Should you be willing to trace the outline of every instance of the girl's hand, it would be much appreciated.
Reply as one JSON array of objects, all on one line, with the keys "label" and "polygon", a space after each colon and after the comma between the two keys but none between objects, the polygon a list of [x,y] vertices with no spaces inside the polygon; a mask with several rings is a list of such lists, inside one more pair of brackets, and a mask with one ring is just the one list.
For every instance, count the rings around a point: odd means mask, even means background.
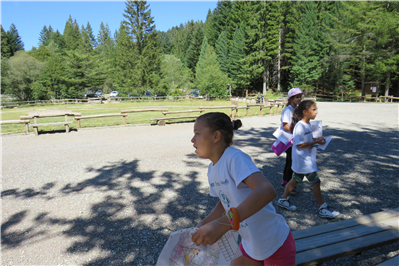
[{"label": "girl's hand", "polygon": [[315,139],[315,143],[318,144],[325,144],[326,142],[325,138],[323,137],[319,137]]},{"label": "girl's hand", "polygon": [[231,225],[220,224],[216,221],[213,221],[209,223],[202,226],[194,233],[192,237],[192,241],[198,246],[202,244],[203,246],[210,245],[214,244],[218,240],[228,231],[231,229]]}]

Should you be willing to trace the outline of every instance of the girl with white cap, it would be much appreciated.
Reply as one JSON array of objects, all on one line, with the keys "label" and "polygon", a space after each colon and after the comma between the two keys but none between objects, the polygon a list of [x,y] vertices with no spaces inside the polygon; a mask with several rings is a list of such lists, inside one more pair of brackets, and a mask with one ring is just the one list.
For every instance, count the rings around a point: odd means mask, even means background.
[{"label": "girl with white cap", "polygon": [[[291,88],[288,93],[288,101],[287,105],[283,110],[281,114],[281,125],[280,129],[292,134],[290,127],[294,111],[302,100],[302,95],[305,93],[299,88]],[[285,189],[286,184],[291,180],[293,173],[291,168],[292,164],[292,147],[289,147],[286,151],[286,161],[283,173],[283,178],[281,186]],[[296,190],[294,189],[290,194],[295,194]]]}]

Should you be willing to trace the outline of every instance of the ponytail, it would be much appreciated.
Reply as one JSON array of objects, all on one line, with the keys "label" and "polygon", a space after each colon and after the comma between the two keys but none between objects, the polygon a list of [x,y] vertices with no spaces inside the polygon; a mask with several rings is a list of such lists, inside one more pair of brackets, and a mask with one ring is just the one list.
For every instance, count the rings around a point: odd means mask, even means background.
[{"label": "ponytail", "polygon": [[303,100],[294,111],[292,119],[292,124],[291,122],[290,129],[292,133],[293,131],[295,126],[298,122],[299,121],[303,119],[303,112],[306,110],[310,109],[315,103],[313,100]]}]

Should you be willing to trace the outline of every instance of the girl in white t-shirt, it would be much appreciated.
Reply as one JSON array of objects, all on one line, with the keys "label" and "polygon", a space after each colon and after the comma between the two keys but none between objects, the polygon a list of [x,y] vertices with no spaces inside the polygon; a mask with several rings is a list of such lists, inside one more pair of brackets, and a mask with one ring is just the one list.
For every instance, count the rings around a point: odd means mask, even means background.
[{"label": "girl in white t-shirt", "polygon": [[283,196],[277,203],[278,206],[290,210],[296,210],[296,206],[291,204],[288,199],[291,192],[297,184],[303,181],[304,177],[306,177],[312,185],[314,198],[319,205],[319,216],[323,218],[336,218],[340,213],[331,209],[323,199],[320,188],[320,180],[317,173],[318,170],[316,162],[316,149],[315,144],[324,144],[325,140],[323,136],[314,140],[312,133],[312,129],[310,124],[310,120],[315,118],[317,114],[317,106],[315,102],[311,100],[306,100],[301,102],[295,111],[292,120],[291,129],[293,133],[292,164],[293,176],[286,186]]},{"label": "girl in white t-shirt", "polygon": [[225,113],[212,112],[198,117],[194,126],[194,135],[191,141],[195,149],[196,154],[201,158],[209,159],[211,162],[208,168],[208,181],[210,185],[210,196],[219,197],[219,201],[209,215],[197,225],[198,229],[193,235],[192,240],[197,245],[205,245],[214,243],[230,230],[237,230],[242,240],[240,246],[243,255],[233,260],[231,265],[295,265],[295,242],[289,227],[282,216],[277,214],[271,202],[277,195],[275,190],[271,184],[254,164],[250,156],[235,148],[231,147],[233,140],[234,131],[242,125],[240,120],[231,121]]},{"label": "girl in white t-shirt", "polygon": [[[290,127],[292,122],[292,118],[294,111],[302,100],[302,95],[304,94],[300,88],[291,88],[288,93],[288,97],[287,106],[283,110],[281,114],[281,125],[280,129],[292,134]],[[285,189],[286,184],[291,180],[293,173],[291,166],[292,166],[292,147],[290,147],[285,151],[286,155],[286,160],[284,169],[283,174],[283,178],[281,186]],[[292,194],[296,193],[295,188],[292,192]]]}]

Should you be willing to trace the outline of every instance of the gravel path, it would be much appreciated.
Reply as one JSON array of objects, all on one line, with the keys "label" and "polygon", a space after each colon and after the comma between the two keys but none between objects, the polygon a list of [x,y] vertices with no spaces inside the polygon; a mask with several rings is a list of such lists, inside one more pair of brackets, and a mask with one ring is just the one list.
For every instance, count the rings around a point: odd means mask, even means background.
[{"label": "gravel path", "polygon": [[[2,204],[1,249],[2,265],[154,265],[161,250],[172,230],[194,226],[199,221],[214,207],[216,200],[208,195],[208,187],[206,173],[208,161],[196,158],[191,142],[193,122],[163,126],[136,126],[83,129],[78,132],[33,135],[2,135]],[[327,149],[318,153],[319,174],[322,180],[322,191],[326,201],[342,213],[340,220],[398,207],[398,168],[399,151],[398,104],[366,103],[318,103],[319,113],[317,120],[323,120],[324,134],[332,136],[333,140]],[[272,134],[279,124],[280,116],[271,116],[242,118],[244,126],[236,133],[235,146],[251,155],[256,165],[274,185],[280,197],[283,191],[280,186],[285,158],[275,156],[270,147],[274,140]],[[317,208],[308,183],[299,185],[299,193],[291,198],[298,208],[298,212],[289,212],[277,207],[277,211],[284,215],[292,231],[333,222],[316,216]],[[399,243],[364,252],[359,256],[350,256],[326,263],[324,265],[375,265],[399,253]]]}]

